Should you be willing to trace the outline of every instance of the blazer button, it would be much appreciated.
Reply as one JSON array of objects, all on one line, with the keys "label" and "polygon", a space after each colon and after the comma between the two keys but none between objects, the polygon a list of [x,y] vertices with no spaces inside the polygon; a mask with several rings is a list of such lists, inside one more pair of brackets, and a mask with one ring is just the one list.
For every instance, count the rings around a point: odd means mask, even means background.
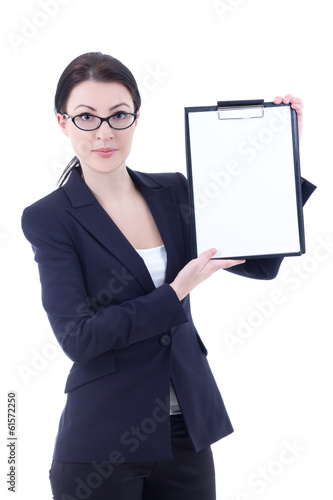
[{"label": "blazer button", "polygon": [[160,343],[161,345],[166,347],[167,346],[171,343],[171,337],[168,335],[163,335],[160,339]]}]

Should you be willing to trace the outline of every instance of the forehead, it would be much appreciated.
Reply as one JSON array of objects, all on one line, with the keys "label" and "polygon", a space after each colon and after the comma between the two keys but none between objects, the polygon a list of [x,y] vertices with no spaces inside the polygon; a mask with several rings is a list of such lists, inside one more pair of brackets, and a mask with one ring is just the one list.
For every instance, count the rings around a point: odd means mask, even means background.
[{"label": "forehead", "polygon": [[73,110],[80,105],[86,105],[94,108],[94,109],[103,111],[122,103],[128,104],[132,109],[134,108],[133,99],[128,89],[120,83],[116,82],[100,82],[88,80],[90,81],[85,81],[75,86],[70,93],[67,104],[68,112]]}]

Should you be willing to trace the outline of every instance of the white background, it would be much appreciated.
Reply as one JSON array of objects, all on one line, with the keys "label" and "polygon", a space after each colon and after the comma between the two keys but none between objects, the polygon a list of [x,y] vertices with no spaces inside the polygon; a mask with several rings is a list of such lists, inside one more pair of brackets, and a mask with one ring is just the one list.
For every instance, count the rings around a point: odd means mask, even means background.
[{"label": "white background", "polygon": [[[332,129],[329,96],[332,88],[331,55],[332,50],[330,2],[326,0],[228,0],[217,2],[213,0],[93,0],[17,0],[5,4],[1,22],[2,46],[1,136],[2,140],[0,239],[1,295],[1,402],[0,481],[2,498],[45,500],[51,498],[48,474],[59,417],[65,401],[63,390],[70,362],[56,344],[41,305],[37,268],[30,246],[21,233],[20,219],[23,208],[53,190],[60,173],[71,157],[71,150],[57,126],[53,111],[53,96],[60,73],[72,59],[83,52],[99,50],[119,58],[132,70],[141,88],[143,99],[142,113],[128,166],[143,171],[180,171],[186,174],[183,114],[184,106],[213,105],[219,100],[263,98],[267,101],[289,92],[301,96],[305,103],[305,121],[301,149],[302,175],[319,186],[305,208],[307,254],[285,260],[275,281],[263,282],[218,273],[192,293],[192,306],[195,322],[209,350],[209,359],[235,428],[235,433],[214,445],[217,476],[218,500],[264,500],[329,498],[331,493],[332,441],[332,319],[331,278],[333,258],[332,197]],[[8,390],[18,391],[18,469],[17,494],[7,492],[6,399]]]}]

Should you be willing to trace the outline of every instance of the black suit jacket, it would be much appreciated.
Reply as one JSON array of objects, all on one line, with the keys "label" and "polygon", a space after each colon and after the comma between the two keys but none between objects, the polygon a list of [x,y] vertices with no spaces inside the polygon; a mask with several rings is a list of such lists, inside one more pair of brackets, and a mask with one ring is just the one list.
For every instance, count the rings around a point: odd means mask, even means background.
[{"label": "black suit jacket", "polygon": [[[54,452],[55,460],[79,462],[110,462],[163,460],[171,458],[169,427],[169,391],[171,378],[175,389],[194,449],[198,451],[232,432],[232,427],[221,396],[208,364],[206,356],[207,352],[192,321],[189,296],[180,302],[169,284],[191,257],[189,224],[184,209],[188,202],[186,178],[180,174],[144,174],[127,169],[148,203],[167,250],[166,284],[156,289],[142,259],[97,201],[76,170],[72,172],[66,184],[24,210],[22,224],[25,236],[31,242],[39,268],[43,304],[56,337],[64,351],[74,363],[66,382],[67,401],[61,417]],[[282,259],[250,260],[232,271],[253,278],[270,279],[276,275]],[[306,199],[313,189],[305,180],[303,192]]]}]

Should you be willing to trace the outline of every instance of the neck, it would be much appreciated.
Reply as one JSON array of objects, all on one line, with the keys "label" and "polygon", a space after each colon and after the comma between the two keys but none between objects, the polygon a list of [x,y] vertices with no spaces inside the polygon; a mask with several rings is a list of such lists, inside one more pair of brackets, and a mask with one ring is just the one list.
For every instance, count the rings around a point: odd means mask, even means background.
[{"label": "neck", "polygon": [[82,175],[86,184],[99,202],[103,205],[106,200],[119,200],[129,196],[135,188],[135,186],[124,164],[112,172],[104,173],[82,167]]}]

